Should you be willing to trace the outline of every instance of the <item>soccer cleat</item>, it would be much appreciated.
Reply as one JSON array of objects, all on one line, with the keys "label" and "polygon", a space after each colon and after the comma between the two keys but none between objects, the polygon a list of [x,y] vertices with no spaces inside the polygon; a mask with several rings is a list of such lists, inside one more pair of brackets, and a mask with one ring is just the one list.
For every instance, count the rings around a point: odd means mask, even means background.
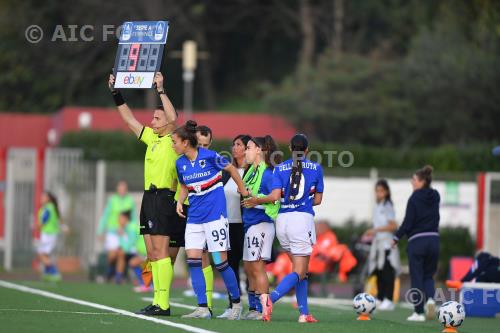
[{"label": "soccer cleat", "polygon": [[158,305],[152,305],[146,310],[142,313],[141,314],[148,316],[169,316],[171,315],[170,310],[170,308],[164,309],[166,310],[161,309]]},{"label": "soccer cleat", "polygon": [[240,320],[243,309],[241,303],[233,303],[232,306],[231,311],[227,318],[227,320]]},{"label": "soccer cleat", "polygon": [[146,315],[144,314],[156,305],[150,304],[145,307],[135,312],[135,314]]},{"label": "soccer cleat", "polygon": [[273,307],[272,302],[269,296],[269,294],[264,294],[262,295],[261,295],[262,313],[262,320],[267,322],[272,320],[271,319],[272,311]]},{"label": "soccer cleat", "polygon": [[150,286],[151,287],[147,287],[144,285],[138,285],[140,286],[135,286],[133,289],[134,292],[139,293],[146,293],[154,291],[152,290],[154,289]]},{"label": "soccer cleat", "polygon": [[158,306],[153,309],[152,310],[151,312],[146,314],[146,315],[159,316],[169,316],[171,315],[170,308],[168,308],[164,310]]},{"label": "soccer cleat", "polygon": [[436,306],[435,301],[431,298],[429,298],[425,305],[425,315],[427,320],[432,320],[435,318],[436,314]]},{"label": "soccer cleat", "polygon": [[226,318],[230,315],[231,311],[231,308],[226,308],[224,312],[220,315],[216,317],[219,319],[228,319]]},{"label": "soccer cleat", "polygon": [[407,321],[416,322],[425,322],[426,320],[425,315],[423,314],[419,314],[414,312],[412,315],[407,318]]},{"label": "soccer cleat", "polygon": [[316,319],[310,314],[307,315],[301,314],[298,319],[298,322],[301,323],[315,323],[319,321]]},{"label": "soccer cleat", "polygon": [[254,310],[249,310],[249,311],[243,314],[242,315],[241,319],[243,320],[247,320],[247,317],[252,314],[252,312],[256,311]]},{"label": "soccer cleat", "polygon": [[211,319],[212,315],[210,311],[207,307],[197,307],[192,313],[181,316],[181,318],[188,319],[196,318],[199,319]]},{"label": "soccer cleat", "polygon": [[262,314],[259,312],[255,310],[251,310],[245,314],[242,318],[242,319],[247,320],[262,320]]}]

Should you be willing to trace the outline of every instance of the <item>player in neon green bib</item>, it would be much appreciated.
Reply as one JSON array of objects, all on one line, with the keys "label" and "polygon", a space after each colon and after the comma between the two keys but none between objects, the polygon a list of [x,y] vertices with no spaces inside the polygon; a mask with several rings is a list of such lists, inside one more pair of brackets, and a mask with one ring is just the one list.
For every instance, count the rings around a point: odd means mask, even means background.
[{"label": "player in neon green bib", "polygon": [[61,228],[62,220],[60,217],[57,200],[54,195],[49,192],[44,192],[41,197],[41,202],[42,206],[38,213],[37,226],[40,230],[40,238],[38,246],[38,257],[44,267],[43,278],[44,280],[55,281],[61,281],[61,276],[58,271],[56,264],[52,262],[51,257],[56,246],[59,233]]},{"label": "player in neon green bib", "polygon": [[[103,213],[101,217],[97,233],[100,240],[104,240],[104,245],[107,256],[109,268],[108,269],[108,279],[110,279],[115,275],[118,252],[120,248],[118,232],[119,228],[119,216],[121,212],[130,211],[131,221],[136,224],[136,206],[134,200],[128,193],[128,187],[126,181],[120,181],[117,185],[116,192],[108,200]],[[121,278],[116,276],[115,276],[118,280]]]},{"label": "player in neon green bib", "polygon": [[[275,235],[274,222],[278,214],[280,203],[274,202],[255,206],[244,200],[242,217],[245,234],[243,259],[245,272],[248,278],[249,284],[248,293],[249,311],[244,318],[248,320],[262,320],[262,308],[259,296],[269,294],[269,283],[265,268],[266,262],[271,259],[272,246]],[[246,161],[250,166],[243,179],[252,196],[257,198],[264,197],[272,192],[272,181],[274,165],[281,163],[281,158],[278,162],[276,153],[277,146],[271,136],[264,137],[252,137],[248,143],[245,154]]]},{"label": "player in neon green bib", "polygon": [[118,239],[119,248],[116,252],[116,271],[115,280],[118,285],[122,282],[125,270],[127,258],[129,255],[135,252],[135,246],[139,235],[135,226],[131,222],[131,210],[120,212],[118,219],[118,228],[116,232]]},{"label": "player in neon green bib", "polygon": [[[137,280],[137,284],[134,288],[134,292],[148,292],[152,291],[151,285],[150,287],[145,286],[142,276],[142,266],[146,260],[147,254],[143,235],[140,235],[140,229],[138,223],[130,220],[131,215],[131,211],[125,211],[120,214],[120,225],[121,227],[118,233],[119,234],[120,252],[121,258],[124,262],[128,259],[128,266],[134,273]],[[123,268],[125,268],[125,264],[123,264]],[[122,269],[119,271],[123,273]]]},{"label": "player in neon green bib", "polygon": [[135,203],[133,199],[128,193],[128,186],[125,181],[121,181],[117,183],[116,193],[111,196],[108,200],[103,213],[101,217],[97,233],[99,236],[106,232],[116,233],[119,226],[118,221],[118,217],[121,212],[126,211],[131,211],[131,220],[134,221],[136,216],[136,208]]}]

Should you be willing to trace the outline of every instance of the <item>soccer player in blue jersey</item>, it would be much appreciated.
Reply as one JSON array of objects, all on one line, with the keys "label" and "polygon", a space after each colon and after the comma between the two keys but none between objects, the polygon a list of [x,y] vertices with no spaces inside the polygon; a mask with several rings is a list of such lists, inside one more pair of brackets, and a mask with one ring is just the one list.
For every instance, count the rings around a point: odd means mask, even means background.
[{"label": "soccer player in blue jersey", "polygon": [[235,274],[227,262],[227,252],[230,248],[228,224],[225,199],[222,181],[222,170],[227,171],[237,184],[239,192],[244,196],[248,196],[248,192],[235,167],[226,159],[214,151],[198,147],[196,132],[196,122],[189,120],[185,125],[175,130],[172,137],[174,150],[181,156],[177,159],[176,166],[179,181],[181,185],[177,208],[177,212],[180,216],[184,216],[182,204],[187,197],[190,205],[185,234],[185,247],[193,288],[197,296],[198,306],[192,314],[184,315],[183,318],[198,318],[209,319],[213,316],[207,305],[206,288],[205,281],[202,270],[202,250],[207,247],[212,256],[216,269],[220,272],[231,298],[233,305],[232,311],[227,320],[240,320],[242,309],[240,302],[240,294]]},{"label": "soccer player in blue jersey", "polygon": [[[262,309],[260,299],[260,295],[269,293],[269,283],[265,268],[266,262],[270,260],[275,233],[274,222],[279,210],[279,202],[269,203],[255,206],[248,201],[243,203],[242,217],[245,234],[243,252],[244,268],[249,281],[248,295],[249,305],[249,311],[243,319],[250,320],[262,320]],[[251,138],[247,144],[245,156],[246,161],[250,166],[243,180],[253,197],[263,197],[268,195],[272,192],[273,174],[274,165],[271,160],[278,147],[271,136]]]},{"label": "soccer player in blue jersey", "polygon": [[305,135],[297,134],[291,139],[290,148],[292,152],[292,158],[278,165],[274,168],[271,194],[265,197],[252,197],[245,200],[253,205],[258,205],[282,200],[276,222],[276,231],[277,237],[283,249],[289,253],[293,264],[293,272],[286,276],[270,295],[261,295],[261,301],[263,308],[263,321],[271,321],[272,305],[294,287],[300,312],[299,323],[317,322],[308,310],[307,298],[308,284],[307,275],[309,260],[316,239],[314,223],[314,215],[313,206],[321,204],[324,187],[323,182],[323,172],[320,165],[307,159],[308,141]]}]

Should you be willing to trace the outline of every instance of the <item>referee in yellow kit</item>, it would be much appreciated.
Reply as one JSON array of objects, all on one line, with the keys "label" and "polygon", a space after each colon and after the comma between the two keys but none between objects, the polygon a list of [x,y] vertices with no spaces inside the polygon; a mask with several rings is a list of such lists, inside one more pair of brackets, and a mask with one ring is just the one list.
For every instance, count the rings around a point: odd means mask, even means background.
[{"label": "referee in yellow kit", "polygon": [[154,298],[151,304],[137,312],[137,314],[170,316],[169,298],[170,287],[173,277],[173,268],[169,254],[170,234],[179,234],[176,229],[178,220],[175,209],[176,205],[174,198],[177,181],[175,167],[177,156],[172,147],[172,142],[170,134],[175,128],[175,122],[177,118],[177,114],[172,104],[166,94],[163,87],[163,75],[158,71],[154,78],[155,87],[161,99],[161,104],[154,111],[150,126],[144,126],[138,122],[125,102],[120,92],[114,89],[115,76],[110,74],[108,85],[121,117],[138,138],[147,145],[144,164],[144,192],[142,200],[140,215],[140,234],[144,235],[148,258],[151,263],[154,288]]}]

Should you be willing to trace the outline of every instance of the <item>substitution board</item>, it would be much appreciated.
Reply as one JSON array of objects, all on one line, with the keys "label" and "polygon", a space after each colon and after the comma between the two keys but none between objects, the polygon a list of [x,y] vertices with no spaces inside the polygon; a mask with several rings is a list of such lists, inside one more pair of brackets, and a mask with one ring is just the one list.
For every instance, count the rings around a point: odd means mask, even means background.
[{"label": "substitution board", "polygon": [[159,71],[162,63],[164,49],[167,39],[169,25],[167,21],[140,21],[136,22],[125,22],[122,26],[118,47],[115,59],[114,73],[115,77],[115,88],[152,88],[155,73]]}]

